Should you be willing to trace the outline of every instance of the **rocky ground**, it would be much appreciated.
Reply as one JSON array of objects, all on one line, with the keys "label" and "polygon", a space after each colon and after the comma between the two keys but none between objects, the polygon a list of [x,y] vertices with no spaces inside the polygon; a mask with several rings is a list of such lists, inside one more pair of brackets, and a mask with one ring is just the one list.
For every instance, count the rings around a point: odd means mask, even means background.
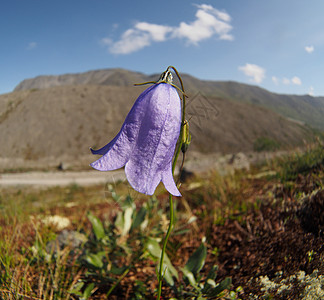
[{"label": "rocky ground", "polygon": [[[123,170],[119,170],[107,172],[100,172],[92,170],[88,163],[94,160],[94,156],[86,156],[77,160],[70,158],[66,158],[61,161],[53,159],[36,160],[10,159],[1,159],[0,187],[11,186],[32,186],[36,187],[63,186],[74,184],[82,186],[86,186],[108,182],[113,182],[126,179]],[[247,154],[240,152],[236,154],[229,154],[225,155],[217,154],[203,154],[191,151],[187,156],[185,163],[185,169],[187,173],[199,174],[213,170],[217,170],[223,175],[237,170],[244,169],[249,170],[251,166],[269,160],[274,157],[283,155],[288,152],[278,152],[260,153],[252,152]]]}]

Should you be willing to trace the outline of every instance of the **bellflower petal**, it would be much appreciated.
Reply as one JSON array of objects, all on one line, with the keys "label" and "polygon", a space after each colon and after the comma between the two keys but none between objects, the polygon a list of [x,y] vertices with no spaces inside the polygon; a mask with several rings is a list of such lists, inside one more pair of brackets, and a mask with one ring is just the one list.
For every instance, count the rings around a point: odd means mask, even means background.
[{"label": "bellflower petal", "polygon": [[138,98],[125,120],[120,131],[112,141],[102,148],[98,150],[91,149],[93,154],[104,155],[90,165],[94,168],[101,171],[114,170],[125,166],[125,170],[126,176],[129,182],[134,189],[144,194],[153,195],[158,184],[162,181],[168,191],[175,196],[182,196],[177,188],[172,175],[172,160],[177,140],[180,134],[181,118],[181,104],[179,96],[175,88],[169,84],[165,83],[158,83],[145,90]]}]

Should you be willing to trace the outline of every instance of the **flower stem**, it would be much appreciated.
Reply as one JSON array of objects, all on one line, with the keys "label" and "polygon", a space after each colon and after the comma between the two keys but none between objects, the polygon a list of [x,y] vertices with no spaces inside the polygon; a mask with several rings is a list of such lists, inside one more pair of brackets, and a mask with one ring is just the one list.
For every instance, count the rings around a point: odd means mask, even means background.
[{"label": "flower stem", "polygon": [[[163,242],[159,266],[158,281],[158,292],[157,299],[160,300],[161,296],[163,278],[166,270],[167,269],[163,270],[163,264],[166,248],[168,241],[170,235],[174,224],[174,206],[172,194],[169,194],[170,218],[169,225],[165,236]],[[173,177],[178,157],[182,148],[184,130],[183,129],[185,123],[185,119],[186,97],[182,80],[178,72],[175,67],[169,66],[167,70],[172,69],[176,74],[180,82],[182,91],[182,118],[178,147],[175,154],[172,166],[172,171]],[[183,165],[183,161],[182,163],[179,176],[180,179],[181,172]]]},{"label": "flower stem", "polygon": [[162,285],[164,273],[165,270],[163,270],[163,263],[168,239],[171,233],[174,221],[174,209],[173,198],[171,194],[169,194],[170,214],[170,219],[169,226],[164,239],[161,254],[159,268],[158,280],[159,284],[158,289],[158,295],[157,299],[160,300],[161,294]]}]

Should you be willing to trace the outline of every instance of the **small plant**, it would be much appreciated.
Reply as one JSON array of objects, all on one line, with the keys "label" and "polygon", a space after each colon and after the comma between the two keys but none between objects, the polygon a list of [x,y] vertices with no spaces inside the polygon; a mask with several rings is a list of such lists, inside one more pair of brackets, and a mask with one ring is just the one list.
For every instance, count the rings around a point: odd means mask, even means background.
[{"label": "small plant", "polygon": [[[88,299],[97,292],[107,296],[118,293],[119,283],[132,271],[136,271],[136,267],[141,261],[149,259],[156,263],[156,272],[159,272],[161,253],[160,241],[157,237],[161,231],[159,222],[151,224],[154,212],[160,214],[156,210],[156,202],[152,196],[140,209],[136,209],[135,203],[131,197],[127,196],[123,202],[110,186],[109,188],[113,198],[120,203],[122,210],[118,212],[113,222],[104,223],[90,212],[86,215],[92,226],[91,232],[82,250],[83,254],[79,259],[80,266],[88,271],[78,280],[70,291],[70,293],[83,299]],[[165,253],[162,265],[163,280],[172,288],[177,299],[216,299],[225,295],[229,296],[229,290],[231,286],[231,279],[227,278],[219,283],[216,283],[217,266],[213,266],[207,276],[200,274],[207,256],[207,248],[203,242],[191,256],[184,267],[177,270],[172,264],[167,254]],[[146,283],[137,280],[131,292],[132,299],[145,299],[150,292],[147,288]],[[183,275],[180,282],[179,270]]]},{"label": "small plant", "polygon": [[279,149],[280,148],[280,144],[276,141],[268,137],[260,137],[256,139],[253,146],[254,150],[258,152],[267,151],[274,151]]},{"label": "small plant", "polygon": [[[79,258],[79,262],[87,271],[84,277],[72,288],[71,293],[86,299],[97,290],[105,291],[107,297],[111,294],[121,281],[141,258],[145,252],[146,235],[142,234],[141,225],[144,229],[147,212],[147,207],[142,207],[138,212],[132,198],[129,195],[122,204],[123,210],[118,213],[113,223],[109,223],[105,227],[100,219],[89,212],[87,216],[92,226],[92,231],[87,242],[84,246],[83,255]],[[119,197],[114,193],[114,197],[119,200]]]},{"label": "small plant", "polygon": [[[184,282],[184,286],[180,287],[179,291],[181,292],[180,299],[195,299],[199,300],[206,299],[216,299],[222,297],[226,295],[226,291],[230,289],[232,283],[230,278],[225,278],[224,280],[217,284],[215,280],[217,275],[217,271],[218,267],[214,265],[210,270],[205,278],[200,272],[204,266],[207,254],[207,249],[204,243],[201,244],[192,255],[191,255],[186,264],[182,269]],[[235,298],[229,298],[232,299],[237,299]]]},{"label": "small plant", "polygon": [[312,171],[320,170],[324,168],[324,147],[320,142],[318,144],[310,148],[306,151],[302,153],[297,153],[281,161],[281,167],[280,176],[283,181],[295,180],[298,176],[300,174],[304,176],[308,174]]}]

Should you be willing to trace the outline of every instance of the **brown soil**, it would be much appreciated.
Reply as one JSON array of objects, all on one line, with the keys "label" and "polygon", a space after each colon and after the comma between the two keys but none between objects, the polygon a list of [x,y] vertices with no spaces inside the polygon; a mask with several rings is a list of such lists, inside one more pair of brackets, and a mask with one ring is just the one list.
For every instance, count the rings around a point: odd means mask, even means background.
[{"label": "brown soil", "polygon": [[[189,189],[190,183],[183,185],[182,190],[183,198],[179,199],[177,210],[180,214],[188,209],[187,203],[198,220],[188,227],[189,231],[181,235],[172,235],[169,241],[168,255],[175,267],[179,270],[184,266],[191,255],[200,244],[202,237],[206,236],[207,254],[207,260],[201,272],[205,277],[212,266],[217,265],[219,269],[216,281],[220,282],[227,277],[231,277],[233,285],[232,290],[242,286],[244,292],[239,294],[240,299],[303,299],[302,294],[306,285],[296,280],[291,282],[291,287],[283,293],[277,293],[276,289],[269,291],[264,291],[260,280],[261,276],[266,276],[272,281],[278,283],[282,280],[303,271],[307,274],[311,274],[318,269],[317,275],[324,275],[324,207],[323,168],[304,176],[299,175],[295,181],[282,183],[276,178],[267,178],[252,175],[244,178],[240,181],[240,187],[227,196],[228,201],[233,201],[233,208],[230,203],[220,203],[215,193],[210,195],[209,191],[200,186],[197,190]],[[138,287],[138,281],[142,282],[146,290],[146,299],[156,299],[154,295],[157,287],[157,282],[155,270],[156,264],[148,258],[136,262],[129,272],[117,286],[109,299],[134,299],[134,292]],[[97,204],[86,203],[86,207],[78,206],[67,208],[53,208],[50,215],[64,215],[86,223],[85,226],[90,230],[85,214],[89,209],[101,219],[114,218],[118,209],[116,205],[112,206],[108,202]],[[224,211],[220,221],[215,220],[211,213],[216,207],[230,209],[230,211]],[[91,299],[106,299],[107,285],[97,290]],[[163,299],[168,299],[176,296],[175,292],[164,283],[163,290]],[[166,207],[168,197],[165,193],[158,197],[162,207]],[[126,258],[120,257],[120,265],[127,265]],[[137,207],[141,206],[145,200],[137,198]],[[179,285],[183,282],[179,271],[180,279],[176,284]],[[239,208],[234,208],[239,204]]]},{"label": "brown soil", "polygon": [[[324,275],[324,257],[323,210],[319,211],[313,208],[323,208],[324,200],[324,191],[320,191],[312,197],[307,197],[300,202],[292,195],[296,192],[309,191],[311,186],[314,190],[316,186],[311,178],[300,177],[297,179],[296,191],[273,182],[268,182],[264,179],[252,179],[252,189],[242,191],[242,198],[251,203],[256,203],[263,197],[262,204],[252,207],[245,212],[232,215],[225,219],[225,223],[216,225],[206,221],[206,217],[202,218],[204,222],[197,221],[198,232],[183,236],[172,236],[170,242],[173,248],[181,245],[179,249],[168,253],[174,265],[179,269],[184,266],[189,257],[198,247],[203,236],[207,237],[208,252],[207,260],[202,272],[205,276],[214,264],[219,266],[217,282],[219,282],[227,277],[232,277],[233,290],[240,286],[245,290],[239,295],[240,299],[302,299],[302,294],[305,286],[297,281],[291,283],[292,287],[281,294],[277,294],[275,290],[268,293],[268,298],[264,298],[267,292],[263,291],[259,280],[260,276],[266,276],[271,280],[276,282],[302,271],[308,274],[312,274],[314,270],[318,270],[318,275]],[[132,292],[136,286],[135,279],[143,281],[153,296],[156,287],[155,265],[150,261],[143,261],[141,265],[137,265],[121,283],[111,299],[131,299]],[[176,296],[170,288],[163,286],[163,299],[168,299]],[[204,205],[198,206],[192,211],[198,216],[208,214]],[[272,192],[277,202],[271,201],[263,196]],[[218,254],[214,256],[213,251],[218,248]],[[145,299],[156,299],[152,296]],[[183,195],[189,199],[190,195]]]}]

